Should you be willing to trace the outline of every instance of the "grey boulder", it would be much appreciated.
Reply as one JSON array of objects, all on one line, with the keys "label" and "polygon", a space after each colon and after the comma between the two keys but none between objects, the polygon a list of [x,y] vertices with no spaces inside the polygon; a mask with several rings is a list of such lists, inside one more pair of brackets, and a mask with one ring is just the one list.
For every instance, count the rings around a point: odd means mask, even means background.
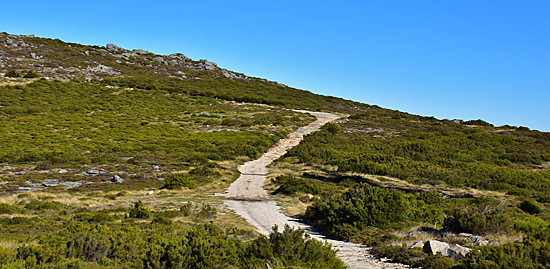
[{"label": "grey boulder", "polygon": [[447,256],[449,246],[447,243],[438,241],[436,240],[430,240],[424,244],[423,249],[424,252],[433,255],[438,255],[436,254]]},{"label": "grey boulder", "polygon": [[120,183],[124,182],[124,179],[118,175],[115,175],[112,179],[111,181],[114,183]]}]

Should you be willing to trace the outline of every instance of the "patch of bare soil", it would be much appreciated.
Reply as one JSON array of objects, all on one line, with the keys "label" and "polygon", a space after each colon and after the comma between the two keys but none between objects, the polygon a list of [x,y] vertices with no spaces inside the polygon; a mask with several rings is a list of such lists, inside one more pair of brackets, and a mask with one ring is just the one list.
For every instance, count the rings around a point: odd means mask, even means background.
[{"label": "patch of bare soil", "polygon": [[267,235],[271,232],[274,225],[282,228],[286,225],[296,228],[304,229],[313,238],[328,242],[338,251],[337,255],[351,268],[409,268],[405,265],[383,262],[369,253],[369,248],[363,245],[329,239],[319,233],[312,227],[299,222],[283,214],[275,201],[270,199],[267,192],[263,187],[268,171],[267,165],[285,154],[287,150],[299,144],[305,135],[317,131],[325,124],[341,117],[337,115],[328,113],[297,110],[297,111],[314,115],[318,119],[307,126],[300,128],[280,141],[260,158],[246,163],[239,167],[240,176],[228,189],[224,195],[226,199],[224,203],[230,209],[234,211],[256,227],[260,233]]}]

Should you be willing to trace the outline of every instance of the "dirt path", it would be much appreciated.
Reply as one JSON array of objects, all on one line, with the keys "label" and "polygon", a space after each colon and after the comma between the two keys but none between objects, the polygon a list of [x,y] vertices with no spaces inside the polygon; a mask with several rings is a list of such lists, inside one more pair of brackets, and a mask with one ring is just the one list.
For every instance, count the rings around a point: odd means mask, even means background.
[{"label": "dirt path", "polygon": [[314,238],[320,240],[326,241],[332,244],[333,248],[338,250],[337,254],[346,264],[349,268],[408,268],[403,265],[383,262],[373,256],[369,252],[369,248],[358,244],[328,239],[314,230],[313,228],[297,221],[282,214],[275,201],[271,200],[263,187],[268,170],[267,166],[273,161],[285,154],[287,150],[299,144],[305,135],[318,130],[325,124],[339,118],[339,116],[328,113],[297,110],[298,112],[309,113],[315,116],[317,120],[307,126],[300,128],[283,139],[270,149],[257,160],[250,161],[240,166],[239,169],[241,176],[230,186],[225,194],[226,199],[224,202],[228,207],[243,217],[250,223],[256,227],[260,233],[267,235],[271,232],[273,225],[277,225],[282,228],[286,224],[296,228],[302,228]]}]

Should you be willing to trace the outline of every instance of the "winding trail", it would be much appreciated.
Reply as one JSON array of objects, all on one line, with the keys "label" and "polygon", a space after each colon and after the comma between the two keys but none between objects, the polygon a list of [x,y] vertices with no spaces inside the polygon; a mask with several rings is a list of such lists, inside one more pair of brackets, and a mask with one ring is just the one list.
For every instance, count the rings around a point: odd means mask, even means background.
[{"label": "winding trail", "polygon": [[225,198],[223,203],[240,215],[257,228],[260,233],[267,235],[271,232],[274,225],[282,228],[286,224],[294,228],[304,229],[313,238],[330,243],[337,251],[338,257],[342,259],[349,268],[408,268],[401,264],[388,263],[381,261],[369,253],[369,248],[363,245],[329,239],[317,232],[312,227],[299,222],[281,213],[275,201],[270,199],[267,192],[263,187],[268,171],[267,165],[285,154],[287,150],[299,144],[305,135],[319,130],[324,124],[337,120],[340,116],[330,113],[296,110],[294,111],[313,114],[317,120],[297,130],[281,140],[258,159],[245,163],[238,168],[241,174],[237,180],[233,182],[224,194]]}]

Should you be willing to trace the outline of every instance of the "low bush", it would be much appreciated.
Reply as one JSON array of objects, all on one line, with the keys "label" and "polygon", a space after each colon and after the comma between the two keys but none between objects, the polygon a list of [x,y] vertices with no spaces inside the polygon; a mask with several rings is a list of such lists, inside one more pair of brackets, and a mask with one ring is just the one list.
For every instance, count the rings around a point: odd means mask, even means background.
[{"label": "low bush", "polygon": [[73,219],[79,221],[91,222],[102,223],[113,221],[115,218],[110,214],[103,212],[92,212],[94,213],[86,212],[81,212],[83,213],[78,213],[73,216]]},{"label": "low bush", "polygon": [[0,203],[0,214],[12,214],[17,213],[22,211],[22,208],[18,206],[4,203]]},{"label": "low bush", "polygon": [[522,218],[524,219],[515,220],[514,223],[514,228],[518,231],[525,232],[523,233],[531,234],[544,228],[549,227],[550,223],[536,216],[530,216],[526,217]]},{"label": "low bush", "polygon": [[65,206],[61,203],[56,201],[43,201],[33,200],[26,204],[25,204],[24,208],[30,210],[38,211],[55,210],[59,210],[63,208]]},{"label": "low bush", "polygon": [[519,208],[524,211],[530,214],[537,214],[543,212],[542,208],[539,206],[537,202],[530,200],[526,200],[519,204]]},{"label": "low bush", "polygon": [[502,206],[499,205],[499,201],[483,197],[473,199],[471,203],[460,208],[456,208],[444,219],[444,228],[448,231],[459,233],[463,232],[481,235],[501,233],[505,233],[509,231],[512,226],[511,217]]},{"label": "low bush", "polygon": [[[73,222],[57,234],[42,238],[37,243],[18,247],[16,253],[0,249],[0,265],[24,260],[26,268],[61,268],[100,267],[123,268],[262,268],[269,264],[273,267],[314,268],[344,268],[343,262],[338,259],[328,244],[306,237],[303,230],[293,230],[287,226],[283,231],[273,230],[269,237],[261,236],[254,240],[244,242],[236,238],[237,231],[224,231],[212,224],[194,226],[186,230],[178,230],[176,225],[166,225],[161,230],[141,230],[133,226],[121,226],[91,225],[78,222]],[[170,224],[158,218],[154,222],[160,224]]]},{"label": "low bush", "polygon": [[335,194],[331,196],[315,199],[315,203],[307,208],[305,215],[306,221],[322,231],[342,239],[342,233],[357,233],[369,227],[375,227],[384,229],[398,226],[407,221],[437,222],[441,221],[442,213],[439,204],[442,203],[442,199],[439,195],[412,194],[401,191],[371,186],[367,184],[360,183],[342,194]]},{"label": "low bush", "polygon": [[3,75],[6,77],[20,77],[20,74],[16,71],[13,69],[9,70]]},{"label": "low bush", "polygon": [[198,183],[192,176],[187,173],[171,173],[165,177],[165,181],[164,188],[174,190],[180,189],[184,188],[195,189],[198,187]]},{"label": "low bush", "polygon": [[315,181],[308,179],[298,178],[291,176],[281,175],[276,177],[273,181],[274,184],[279,185],[275,193],[282,193],[288,195],[292,195],[298,193],[304,193],[317,194],[320,189],[319,185],[315,183]]},{"label": "low bush", "polygon": [[23,78],[38,78],[41,76],[35,72],[31,70],[32,71],[29,71],[23,75]]},{"label": "low bush", "polygon": [[139,200],[139,201],[135,203],[133,207],[130,209],[129,216],[131,218],[145,219],[149,219],[151,215],[151,214],[150,210],[146,208],[141,200]]}]

